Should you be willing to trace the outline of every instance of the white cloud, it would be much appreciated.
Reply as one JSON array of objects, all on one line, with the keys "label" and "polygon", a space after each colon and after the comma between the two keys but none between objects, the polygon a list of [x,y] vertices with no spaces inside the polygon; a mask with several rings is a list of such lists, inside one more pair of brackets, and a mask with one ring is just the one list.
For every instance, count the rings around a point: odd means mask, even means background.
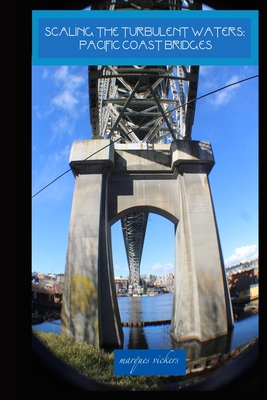
[{"label": "white cloud", "polygon": [[[174,269],[173,264],[169,263],[164,264],[158,263],[150,267],[145,270],[141,267],[140,274],[142,275],[146,275],[148,279],[150,274],[158,276],[163,275],[169,274],[170,272],[174,273]],[[125,277],[129,276],[129,270],[128,266],[126,267],[121,267],[121,266],[117,264],[115,265],[114,266],[114,275],[117,276],[121,276]]]},{"label": "white cloud", "polygon": [[[215,93],[213,99],[211,99],[212,102],[215,106],[227,104],[231,100],[237,89],[239,85],[240,84],[236,84],[220,91],[217,93]],[[223,85],[226,86],[232,84],[239,81],[240,79],[241,78],[236,75],[234,75]]]},{"label": "white cloud", "polygon": [[54,153],[53,157],[56,162],[58,162],[62,160],[62,159],[66,159],[69,155],[70,151],[70,146],[68,145],[66,145],[61,151],[57,152]]},{"label": "white cloud", "polygon": [[60,81],[66,81],[68,74],[68,66],[62,66],[58,68],[53,75],[55,82],[58,86],[60,83]]},{"label": "white cloud", "polygon": [[[67,164],[71,146],[67,145],[59,151],[55,151],[47,156],[41,155],[40,160],[43,166],[38,172],[38,178],[37,176],[33,188],[33,195],[37,192],[42,188],[48,185],[48,190],[45,191],[46,195],[42,197],[43,201],[47,201],[47,200],[55,202],[62,200],[65,196],[69,196],[71,188],[67,180],[65,179],[58,179],[55,183],[55,178],[64,172],[64,167]],[[52,181],[53,185],[49,185]]]},{"label": "white cloud", "polygon": [[63,84],[66,89],[70,90],[74,90],[81,86],[85,81],[85,77],[82,75],[73,74],[69,71],[69,67],[67,66],[63,66],[59,68],[58,68],[53,75],[53,76],[56,86],[59,86]]},{"label": "white cloud", "polygon": [[60,141],[62,138],[64,133],[69,133],[67,134],[72,135],[74,131],[74,123],[71,123],[68,117],[67,116],[63,116],[56,121],[51,123],[51,130],[53,131],[54,135],[51,140],[50,143],[52,143],[56,137]]},{"label": "white cloud", "polygon": [[[48,91],[49,90],[53,93],[49,100],[49,105],[42,108],[38,105],[32,105],[33,109],[39,119],[45,119],[53,114],[57,111],[67,115],[70,118],[77,120],[84,112],[88,111],[89,105],[87,83],[86,69],[79,70],[76,74],[71,72],[69,66],[62,66],[53,71],[47,67],[43,71],[42,78],[47,80],[46,86]],[[45,102],[47,95],[41,100]],[[73,72],[76,67],[72,67]]]},{"label": "white cloud", "polygon": [[117,264],[115,265],[114,266],[114,274],[116,277],[120,276],[127,277],[129,274],[129,268],[127,267],[121,267],[121,266]]},{"label": "white cloud", "polygon": [[61,92],[51,100],[52,104],[53,104],[67,111],[73,111],[75,107],[75,105],[79,102],[75,96],[68,90],[65,90]]},{"label": "white cloud", "polygon": [[230,257],[225,260],[225,265],[226,267],[236,265],[236,264],[256,259],[258,256],[258,246],[259,245],[255,244],[249,246],[249,245],[238,248],[236,248],[234,252]]},{"label": "white cloud", "polygon": [[[237,82],[242,79],[245,72],[244,68],[240,69],[238,74],[232,72],[231,76],[229,78],[229,73],[230,69],[225,67],[207,66],[201,66],[200,69],[199,90],[200,94],[206,94],[214,91],[223,87]],[[216,107],[227,104],[231,101],[237,90],[240,85],[236,84],[229,87],[221,90],[207,97],[209,103]]]},{"label": "white cloud", "polygon": [[43,72],[42,77],[44,79],[48,77],[49,76],[49,72],[47,68],[45,68]]},{"label": "white cloud", "polygon": [[42,120],[47,118],[52,113],[53,109],[51,109],[51,108],[44,111],[40,111],[39,109],[41,108],[39,106],[33,105],[32,110],[35,111],[36,114],[38,118]]},{"label": "white cloud", "polygon": [[54,81],[55,87],[59,88],[58,92],[55,96],[51,98],[51,104],[64,112],[67,112],[70,117],[77,118],[87,107],[88,97],[88,93],[84,89],[84,84],[86,83],[86,79],[82,72],[75,74],[71,73],[68,66],[60,66],[54,73],[52,77]]},{"label": "white cloud", "polygon": [[149,268],[151,274],[158,275],[164,275],[174,271],[174,269],[173,264],[169,263],[164,264],[158,263]]}]

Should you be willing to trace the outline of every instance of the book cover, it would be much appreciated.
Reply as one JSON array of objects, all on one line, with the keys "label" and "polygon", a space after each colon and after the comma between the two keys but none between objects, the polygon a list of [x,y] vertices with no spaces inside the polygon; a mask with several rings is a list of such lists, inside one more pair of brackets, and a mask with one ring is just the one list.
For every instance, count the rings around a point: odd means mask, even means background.
[{"label": "book cover", "polygon": [[[109,1],[89,4],[82,9],[32,10],[32,310],[35,348],[38,362],[45,356],[37,332],[56,332],[55,344],[49,335],[41,338],[48,348],[60,380],[82,390],[189,390],[196,382],[208,385],[211,377],[216,377],[219,387],[221,366],[240,360],[250,351],[255,361],[258,332],[258,136],[258,10],[216,10],[198,2],[146,1]],[[70,341],[59,345],[60,337]]]}]

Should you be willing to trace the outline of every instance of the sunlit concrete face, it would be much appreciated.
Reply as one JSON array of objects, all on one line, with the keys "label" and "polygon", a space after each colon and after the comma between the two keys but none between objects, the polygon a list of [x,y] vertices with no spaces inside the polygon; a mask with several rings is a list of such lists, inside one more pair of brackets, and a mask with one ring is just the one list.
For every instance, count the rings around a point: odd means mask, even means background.
[{"label": "sunlit concrete face", "polygon": [[[76,141],[71,148],[70,163],[76,178],[71,217],[65,277],[65,288],[62,311],[62,331],[78,340],[83,340],[103,348],[107,347],[120,348],[123,344],[123,334],[115,292],[110,229],[111,225],[123,216],[135,211],[156,212],[172,221],[176,227],[175,239],[174,292],[171,323],[171,336],[177,341],[195,340],[206,341],[225,335],[233,324],[233,317],[210,190],[208,175],[214,164],[212,150],[209,143],[196,141],[175,141],[168,145],[144,145],[112,144],[107,140]],[[94,155],[87,159],[89,153]]]}]

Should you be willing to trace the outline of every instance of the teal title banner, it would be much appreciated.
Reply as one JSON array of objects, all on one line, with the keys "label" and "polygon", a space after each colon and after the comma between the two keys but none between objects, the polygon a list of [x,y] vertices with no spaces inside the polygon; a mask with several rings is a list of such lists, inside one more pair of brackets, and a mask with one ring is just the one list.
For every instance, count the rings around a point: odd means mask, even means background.
[{"label": "teal title banner", "polygon": [[155,10],[127,11],[75,11],[32,11],[32,44],[33,52],[32,61],[33,65],[130,65],[171,65],[175,64],[196,65],[258,65],[258,11],[212,11],[208,10],[192,11],[159,11]]},{"label": "teal title banner", "polygon": [[123,376],[158,376],[163,375],[178,376],[182,376],[186,375],[186,350],[175,350],[114,350],[114,375]]}]

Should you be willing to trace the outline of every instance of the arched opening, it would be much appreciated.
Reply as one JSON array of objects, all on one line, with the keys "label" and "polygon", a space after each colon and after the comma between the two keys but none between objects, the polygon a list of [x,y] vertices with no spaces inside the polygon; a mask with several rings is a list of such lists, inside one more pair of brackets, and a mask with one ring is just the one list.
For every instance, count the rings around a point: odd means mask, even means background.
[{"label": "arched opening", "polygon": [[[174,272],[174,245],[175,225],[168,219],[154,212],[149,212],[140,267],[140,276],[149,278],[150,275],[162,276]],[[125,245],[123,235],[123,230],[120,219],[118,220],[111,226],[114,275],[116,277],[127,277],[129,274],[129,268],[125,249]]]},{"label": "arched opening", "polygon": [[129,268],[122,228],[121,220],[117,220],[111,227],[113,261],[114,271],[114,278],[120,316],[124,331],[124,348],[143,348],[164,347],[169,340],[169,324],[171,319],[174,282],[174,245],[175,229],[176,225],[168,218],[154,212],[149,212],[140,266],[140,284],[141,290],[139,295],[133,295],[129,290]]}]

